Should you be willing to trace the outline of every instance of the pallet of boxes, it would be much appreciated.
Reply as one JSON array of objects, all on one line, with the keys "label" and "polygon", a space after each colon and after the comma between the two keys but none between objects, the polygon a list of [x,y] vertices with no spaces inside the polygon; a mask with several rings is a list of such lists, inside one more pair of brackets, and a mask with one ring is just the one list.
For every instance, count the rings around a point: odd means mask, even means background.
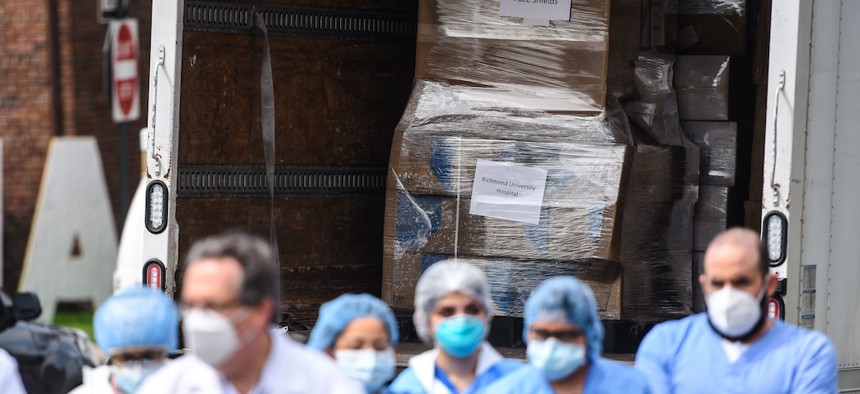
[{"label": "pallet of boxes", "polygon": [[[695,190],[688,187],[687,163],[694,160],[698,168],[698,149],[688,142],[676,147],[637,137],[610,86],[633,88],[633,65],[639,45],[639,12],[623,14],[634,19],[634,34],[624,36],[632,42],[616,42],[613,48],[635,48],[628,62],[610,55],[610,0],[574,0],[567,10],[507,8],[512,2],[493,0],[421,0],[415,86],[393,141],[387,186],[382,297],[395,309],[412,310],[415,285],[423,270],[442,259],[456,258],[481,268],[488,276],[496,316],[521,317],[526,299],[540,282],[556,275],[573,275],[591,285],[603,320],[635,319],[646,309],[672,316],[690,313],[691,237],[670,227],[686,222],[690,233]],[[644,278],[629,278],[625,271],[634,265],[652,273]],[[668,220],[646,221],[648,212],[674,217]],[[636,252],[637,245],[651,243],[641,255]],[[618,2],[633,3],[638,11],[639,0]],[[671,164],[680,163],[680,171]]]}]

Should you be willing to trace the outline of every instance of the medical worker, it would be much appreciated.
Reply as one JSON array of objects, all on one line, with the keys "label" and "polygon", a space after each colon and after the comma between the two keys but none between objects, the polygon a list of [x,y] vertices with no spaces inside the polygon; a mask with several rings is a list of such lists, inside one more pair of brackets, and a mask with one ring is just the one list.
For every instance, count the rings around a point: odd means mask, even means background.
[{"label": "medical worker", "polygon": [[642,394],[650,392],[644,376],[633,368],[602,358],[601,353],[604,333],[593,294],[589,287],[576,279],[566,276],[552,278],[544,282],[532,293],[527,302],[524,317],[524,339],[527,343],[528,367],[520,369],[502,378],[488,388],[487,393],[553,394],[558,393],[619,393]]},{"label": "medical worker", "polygon": [[178,314],[173,301],[160,291],[144,287],[132,287],[118,293],[107,300],[97,309],[93,319],[94,336],[98,345],[110,358],[110,364],[93,369],[85,367],[83,384],[71,393],[116,394],[134,394],[144,379],[165,364],[168,354],[176,350],[178,339]]},{"label": "medical worker", "polygon": [[318,319],[309,338],[308,347],[324,352],[333,358],[340,369],[348,376],[362,383],[369,394],[384,392],[383,385],[393,378],[396,367],[395,353],[391,345],[399,340],[399,330],[393,313],[385,303],[377,298],[367,294],[345,294],[323,305],[320,310]]},{"label": "medical worker", "polygon": [[706,300],[707,312],[657,325],[643,340],[636,357],[636,367],[646,375],[654,393],[738,393],[775,394],[799,393],[808,394],[837,392],[837,362],[833,347],[826,336],[818,332],[787,324],[777,319],[768,319],[766,299],[776,290],[777,280],[770,272],[758,234],[748,229],[734,228],[719,234],[710,244],[705,254],[703,272],[699,278]]},{"label": "medical worker", "polygon": [[214,394],[302,394],[309,393],[342,394],[365,393],[360,384],[342,374],[328,357],[292,341],[287,335],[274,333],[271,324],[275,311],[277,278],[272,251],[267,242],[257,237],[238,232],[228,232],[196,242],[188,253],[182,282],[181,309],[184,339],[191,353],[169,363],[148,378],[140,388],[140,393],[171,394],[199,393]]},{"label": "medical worker", "polygon": [[482,271],[470,265],[450,260],[433,264],[421,275],[415,290],[415,309],[413,320],[419,337],[426,343],[435,345],[433,349],[412,358],[407,369],[388,387],[392,393],[429,393],[436,394],[485,392],[486,387],[503,376],[522,367],[524,363],[505,359],[485,341],[488,334],[492,308],[487,281]]}]

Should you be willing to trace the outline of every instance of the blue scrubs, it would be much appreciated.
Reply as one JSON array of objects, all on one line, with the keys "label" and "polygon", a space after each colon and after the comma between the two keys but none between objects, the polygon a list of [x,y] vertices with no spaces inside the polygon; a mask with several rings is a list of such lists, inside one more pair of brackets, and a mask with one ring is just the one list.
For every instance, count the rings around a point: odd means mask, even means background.
[{"label": "blue scrubs", "polygon": [[764,336],[752,344],[734,363],[730,363],[721,344],[722,338],[710,327],[706,314],[702,313],[680,320],[667,322],[657,325],[644,339],[637,354],[635,367],[645,374],[655,394],[672,393],[737,393],[742,394],[833,393],[837,392],[837,359],[832,345],[826,336],[818,332],[787,324],[777,320]]},{"label": "blue scrubs", "polygon": [[466,390],[458,393],[444,372],[435,365],[437,350],[432,350],[411,358],[409,367],[400,374],[388,388],[389,392],[393,394],[464,394],[489,393],[486,388],[491,384],[506,375],[524,367],[524,363],[514,360],[505,359],[500,355],[488,344],[483,343],[478,361],[476,378]]},{"label": "blue scrubs", "polygon": [[[599,358],[591,363],[582,394],[618,393],[643,394],[649,394],[650,390],[644,376],[630,366],[623,365],[603,358]],[[487,389],[486,393],[501,394],[555,394],[549,382],[541,371],[529,365],[512,373],[499,380]]]}]

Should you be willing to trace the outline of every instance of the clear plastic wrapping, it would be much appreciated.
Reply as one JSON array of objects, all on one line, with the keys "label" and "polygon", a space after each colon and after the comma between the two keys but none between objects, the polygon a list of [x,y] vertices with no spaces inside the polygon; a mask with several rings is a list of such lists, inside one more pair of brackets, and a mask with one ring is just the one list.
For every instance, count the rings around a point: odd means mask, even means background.
[{"label": "clear plastic wrapping", "polygon": [[[421,271],[418,262],[433,256],[469,256],[466,260],[481,263],[491,282],[500,314],[520,316],[523,301],[540,281],[554,275],[591,272],[582,267],[618,266],[619,212],[631,154],[629,126],[622,111],[614,104],[600,115],[584,116],[554,114],[513,107],[473,96],[471,88],[418,79],[413,95],[396,133],[392,151],[386,209],[384,297],[396,307],[410,308],[412,289]],[[536,225],[472,214],[470,207],[478,159],[538,168],[546,170],[546,181]],[[613,270],[611,275],[591,276],[593,285],[621,294],[617,272]],[[621,301],[614,300],[603,313],[608,318],[619,318]]]},{"label": "clear plastic wrapping", "polygon": [[719,233],[725,230],[727,225],[727,215],[729,188],[721,186],[701,186],[699,189],[699,199],[695,207],[694,226],[694,250],[702,252],[706,250],[711,240]]},{"label": "clear plastic wrapping", "polygon": [[737,143],[737,126],[735,122],[681,122],[681,126],[685,133],[701,149],[700,184],[715,186],[734,186],[736,169]]},{"label": "clear plastic wrapping", "polygon": [[[573,0],[570,22],[550,22],[548,26],[527,25],[522,19],[498,17],[498,0],[430,0],[421,2],[416,84],[393,141],[386,199],[384,245],[383,298],[396,308],[411,309],[417,280],[425,268],[436,261],[456,257],[482,268],[487,274],[497,314],[521,317],[523,303],[542,280],[559,275],[575,275],[594,288],[603,319],[655,320],[691,313],[693,211],[698,189],[699,150],[680,130],[675,93],[671,86],[673,58],[643,57],[636,61],[635,86],[642,106],[652,109],[632,116],[644,131],[632,133],[627,114],[614,99],[606,99],[607,78],[619,76],[619,92],[624,92],[624,70],[607,71],[608,0]],[[545,170],[545,189],[534,209],[534,222],[516,221],[471,213],[474,196],[478,160]],[[512,203],[511,212],[522,208]]]},{"label": "clear plastic wrapping", "polygon": [[[532,291],[544,280],[561,275],[573,275],[590,286],[594,293],[600,315],[604,319],[620,319],[619,313],[621,300],[621,272],[617,263],[599,260],[563,261],[516,259],[509,259],[494,257],[476,257],[459,255],[458,260],[478,267],[486,273],[493,303],[494,315],[521,317],[527,300]],[[434,263],[454,257],[450,255],[432,254],[409,254],[401,257],[405,265],[418,268],[422,271]],[[399,294],[405,299],[412,299],[413,288],[404,287]]]},{"label": "clear plastic wrapping", "polygon": [[482,88],[489,95],[498,95],[522,101],[523,106],[550,111],[599,112],[603,109],[606,95],[607,58],[609,37],[609,0],[573,0],[569,21],[550,21],[547,26],[532,25],[522,18],[500,16],[499,1],[479,0],[422,0],[420,5],[416,71],[418,77],[455,84]]},{"label": "clear plastic wrapping", "polygon": [[[661,54],[644,54],[637,60],[635,72],[640,101],[627,104],[631,117],[643,130],[633,156],[630,179],[625,190],[620,256],[624,272],[623,293],[623,313],[626,318],[637,320],[659,320],[683,316],[692,312],[692,281],[693,211],[698,195],[700,157],[698,148],[682,132],[677,113],[677,99],[671,84],[673,71],[673,57]],[[645,107],[651,111],[636,111]]]},{"label": "clear plastic wrapping", "polygon": [[678,110],[681,120],[725,121],[729,119],[729,82],[730,60],[728,56],[713,55],[711,56],[678,56],[674,74],[674,87],[677,92],[678,100]]},{"label": "clear plastic wrapping", "polygon": [[746,50],[746,35],[747,25],[746,0],[679,0],[678,47],[680,53],[694,55],[743,55]]}]

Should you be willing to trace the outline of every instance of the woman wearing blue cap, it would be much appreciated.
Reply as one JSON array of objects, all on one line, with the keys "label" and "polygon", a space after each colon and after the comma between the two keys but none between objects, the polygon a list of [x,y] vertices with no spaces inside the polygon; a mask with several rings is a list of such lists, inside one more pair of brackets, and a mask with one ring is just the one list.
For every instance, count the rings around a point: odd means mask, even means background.
[{"label": "woman wearing blue cap", "polygon": [[323,305],[320,309],[319,316],[308,342],[309,347],[324,352],[333,358],[341,370],[348,376],[361,382],[369,394],[384,392],[383,385],[391,379],[395,372],[395,356],[392,344],[399,340],[399,332],[395,318],[392,312],[384,302],[368,294],[345,294]]},{"label": "woman wearing blue cap", "polygon": [[503,376],[523,366],[519,361],[505,359],[485,340],[489,331],[489,323],[492,316],[491,302],[487,280],[483,272],[474,266],[450,260],[432,264],[421,276],[415,290],[415,310],[413,319],[418,335],[425,343],[435,345],[433,349],[412,358],[407,369],[401,373],[389,388],[393,393],[426,394],[465,394],[489,392],[486,387]]},{"label": "woman wearing blue cap", "polygon": [[524,320],[524,339],[527,343],[527,355],[530,366],[519,370],[498,381],[487,389],[488,393],[555,394],[560,393],[650,393],[645,377],[631,367],[619,364],[601,357],[603,330],[592,292],[586,285],[572,277],[555,277],[544,282],[532,293],[526,304]]},{"label": "woman wearing blue cap", "polygon": [[110,365],[84,371],[84,383],[71,393],[106,394],[133,394],[145,378],[160,367],[166,362],[168,354],[176,350],[178,339],[178,314],[173,301],[160,291],[143,287],[135,287],[124,290],[105,301],[97,310],[93,319],[95,341],[110,358]]}]

